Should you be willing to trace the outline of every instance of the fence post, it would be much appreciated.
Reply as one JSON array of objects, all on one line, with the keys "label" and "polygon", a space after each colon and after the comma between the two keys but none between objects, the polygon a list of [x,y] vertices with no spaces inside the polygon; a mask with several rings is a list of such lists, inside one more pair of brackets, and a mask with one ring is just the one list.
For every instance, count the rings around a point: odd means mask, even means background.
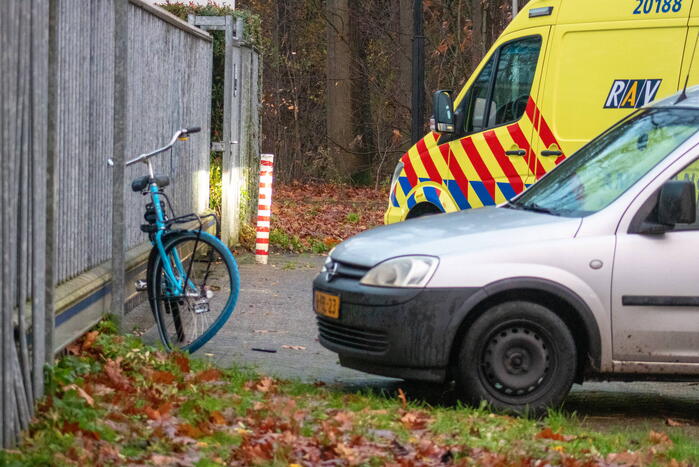
[{"label": "fence post", "polygon": [[269,240],[271,224],[272,189],[273,179],[273,160],[274,156],[271,154],[262,154],[260,164],[259,191],[258,211],[257,218],[256,251],[256,262],[262,264],[267,264],[268,260]]},{"label": "fence post", "polygon": [[112,184],[112,268],[111,313],[117,317],[121,326],[123,320],[125,296],[125,224],[124,197],[125,157],[128,75],[128,0],[114,0],[115,29],[114,34],[114,111],[113,134],[113,151],[112,158],[114,162]]},{"label": "fence post", "polygon": [[48,110],[47,149],[47,172],[46,241],[45,304],[46,308],[45,317],[45,363],[49,364],[53,363],[54,351],[55,309],[56,264],[56,225],[57,203],[56,180],[56,163],[58,155],[58,78],[58,0],[50,0],[49,7],[49,37],[48,74],[50,78],[48,84]]}]

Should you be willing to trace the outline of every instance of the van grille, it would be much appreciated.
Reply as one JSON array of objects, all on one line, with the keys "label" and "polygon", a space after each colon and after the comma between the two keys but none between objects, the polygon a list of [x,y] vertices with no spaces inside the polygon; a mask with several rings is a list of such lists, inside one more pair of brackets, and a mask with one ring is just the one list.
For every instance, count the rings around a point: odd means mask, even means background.
[{"label": "van grille", "polygon": [[374,352],[384,352],[388,346],[388,342],[386,333],[378,331],[369,331],[348,326],[319,316],[317,319],[319,329],[319,333],[322,338],[331,343],[359,350]]},{"label": "van grille", "polygon": [[341,262],[335,261],[327,266],[330,271],[336,265],[337,269],[335,271],[333,278],[345,278],[357,280],[361,280],[370,268],[363,267]]}]

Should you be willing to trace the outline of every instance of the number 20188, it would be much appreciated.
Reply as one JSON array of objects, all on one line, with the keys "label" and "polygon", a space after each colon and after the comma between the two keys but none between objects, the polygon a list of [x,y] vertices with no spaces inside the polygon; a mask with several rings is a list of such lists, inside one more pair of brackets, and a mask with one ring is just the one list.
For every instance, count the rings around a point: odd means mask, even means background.
[{"label": "number 20188", "polygon": [[681,10],[683,0],[635,0],[638,4],[632,14],[642,14],[678,12]]}]

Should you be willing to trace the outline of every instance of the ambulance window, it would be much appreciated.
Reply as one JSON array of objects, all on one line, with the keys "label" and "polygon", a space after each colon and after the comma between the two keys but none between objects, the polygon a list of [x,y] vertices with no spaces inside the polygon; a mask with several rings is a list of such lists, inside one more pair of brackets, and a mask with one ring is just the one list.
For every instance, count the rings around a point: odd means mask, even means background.
[{"label": "ambulance window", "polygon": [[508,43],[500,49],[498,64],[490,108],[495,110],[495,114],[489,116],[489,127],[497,126],[518,121],[524,113],[530,96],[531,89],[535,74],[542,42],[541,37],[530,37],[519,41]]},{"label": "ambulance window", "polygon": [[480,74],[471,87],[465,98],[465,112],[466,118],[464,122],[464,130],[466,134],[482,131],[487,127],[485,124],[485,103],[488,98],[488,93],[491,85],[493,64],[495,56],[487,62]]}]

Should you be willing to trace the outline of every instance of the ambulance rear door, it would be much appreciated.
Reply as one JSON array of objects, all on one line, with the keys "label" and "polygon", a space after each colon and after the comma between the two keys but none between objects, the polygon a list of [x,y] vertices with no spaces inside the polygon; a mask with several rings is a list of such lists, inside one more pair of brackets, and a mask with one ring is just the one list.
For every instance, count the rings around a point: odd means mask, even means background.
[{"label": "ambulance rear door", "polygon": [[535,127],[538,137],[534,138],[537,165],[544,174],[611,125],[645,104],[677,92],[683,60],[691,0],[586,0],[582,2],[563,2],[557,24],[551,31],[551,44],[540,100],[529,109],[535,120]]}]

